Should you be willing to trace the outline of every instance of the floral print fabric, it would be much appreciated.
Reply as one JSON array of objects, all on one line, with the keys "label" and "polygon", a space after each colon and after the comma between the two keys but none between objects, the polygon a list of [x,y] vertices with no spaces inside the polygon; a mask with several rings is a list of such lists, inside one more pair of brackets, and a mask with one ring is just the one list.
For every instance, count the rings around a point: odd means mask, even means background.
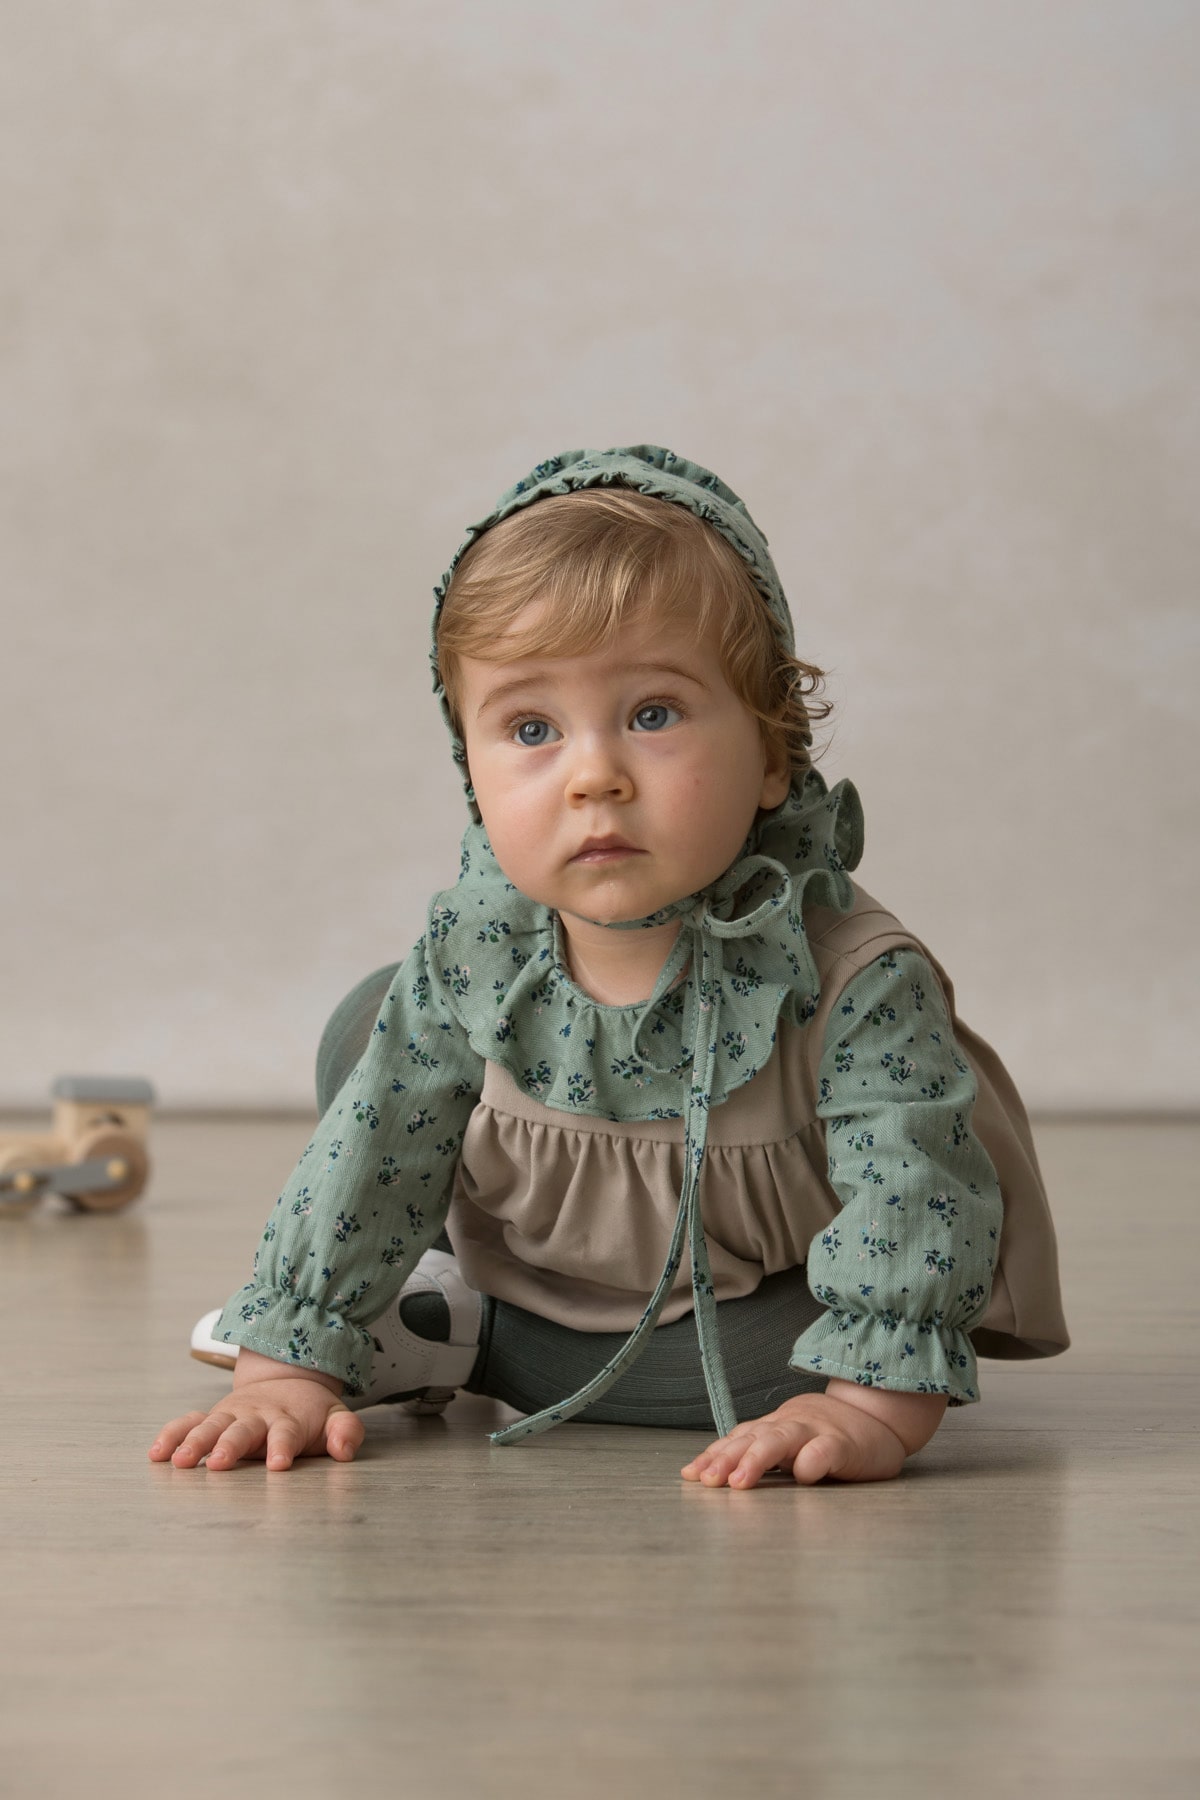
[{"label": "floral print fabric", "polygon": [[965,1333],[987,1308],[1004,1211],[994,1168],[970,1126],[977,1082],[954,1037],[941,987],[924,956],[904,948],[881,956],[845,988],[821,1061],[818,1111],[825,1124],[829,1176],[844,1210],[811,1245],[807,1266],[810,1290],[829,1310],[796,1343],[791,1365],[868,1385],[949,1396],[956,1405],[978,1400],[975,1351]]},{"label": "floral print fabric", "polygon": [[423,938],[399,969],[382,1007],[364,1055],[326,1112],[268,1219],[254,1262],[254,1279],[227,1303],[213,1334],[278,1360],[335,1374],[354,1395],[368,1387],[374,1346],[368,1324],[384,1310],[443,1227],[454,1168],[466,1123],[481,1090],[483,1062],[473,1052],[431,974]]},{"label": "floral print fabric", "polygon": [[[878,958],[844,987],[822,1055],[818,1110],[825,1124],[830,1177],[844,1210],[810,1247],[809,1286],[827,1310],[795,1345],[792,1365],[873,1385],[947,1394],[955,1405],[978,1399],[975,1356],[966,1332],[987,1304],[1002,1206],[991,1164],[970,1130],[975,1080],[955,1044],[938,981],[923,956],[904,949]],[[421,941],[393,980],[364,1056],[326,1114],[267,1222],[251,1282],[227,1304],[215,1334],[276,1358],[338,1375],[353,1393],[368,1385],[372,1348],[369,1324],[387,1305],[443,1225],[461,1138],[482,1086],[483,1061],[469,1046]],[[593,1096],[579,1110],[604,1117]],[[648,1093],[641,1116],[655,1116]]]}]

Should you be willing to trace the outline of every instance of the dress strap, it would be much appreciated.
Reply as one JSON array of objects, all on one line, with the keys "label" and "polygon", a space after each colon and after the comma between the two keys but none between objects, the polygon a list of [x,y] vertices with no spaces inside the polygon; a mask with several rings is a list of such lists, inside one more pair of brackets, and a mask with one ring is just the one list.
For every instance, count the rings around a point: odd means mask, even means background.
[{"label": "dress strap", "polygon": [[679,1270],[686,1235],[691,1259],[693,1299],[704,1379],[718,1436],[728,1435],[737,1421],[719,1341],[715,1296],[700,1204],[700,1180],[706,1147],[713,1072],[721,1020],[723,940],[743,937],[794,902],[790,872],[774,859],[756,856],[739,865],[741,880],[761,867],[778,873],[779,885],[754,911],[742,918],[725,919],[712,908],[733,896],[714,892],[712,904],[699,902],[684,919],[684,926],[635,1029],[634,1044],[638,1051],[638,1033],[660,996],[674,983],[689,954],[696,972],[692,1069],[685,1111],[684,1176],[668,1253],[659,1280],[636,1327],[619,1350],[591,1380],[569,1398],[490,1435],[493,1443],[504,1446],[538,1434],[574,1416],[603,1394],[637,1360],[659,1318]]}]

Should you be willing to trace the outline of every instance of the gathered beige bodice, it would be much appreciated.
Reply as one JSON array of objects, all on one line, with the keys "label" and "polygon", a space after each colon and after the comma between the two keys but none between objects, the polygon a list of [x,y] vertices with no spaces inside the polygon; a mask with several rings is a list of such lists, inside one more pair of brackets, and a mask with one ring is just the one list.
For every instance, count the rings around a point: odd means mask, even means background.
[{"label": "gathered beige bodice", "polygon": [[[758,1073],[711,1111],[701,1189],[702,1216],[717,1300],[749,1295],[766,1276],[807,1262],[811,1241],[837,1217],[842,1204],[829,1177],[824,1121],[818,1111],[820,1064],[836,1007],[850,980],[887,950],[913,948],[926,958],[943,990],[958,1045],[979,1083],[972,1128],[995,1166],[1004,1203],[1004,1220],[989,1306],[970,1338],[982,1354],[1005,1357],[1054,1354],[1068,1343],[1059,1294],[1055,1239],[1028,1122],[1017,1092],[994,1051],[956,1016],[952,984],[930,952],[872,897],[859,888],[849,914],[816,908],[805,920],[822,987],[816,1016],[804,1027],[781,1022],[774,1052]],[[481,1291],[580,1330],[627,1331],[635,1325],[661,1270],[683,1176],[682,1119],[611,1120],[551,1109],[521,1088],[501,1065],[487,1062],[481,1096],[468,1125],[452,1193],[448,1229],[468,1282]],[[680,1270],[661,1317],[664,1323],[682,1316],[693,1304],[689,1271]]]}]

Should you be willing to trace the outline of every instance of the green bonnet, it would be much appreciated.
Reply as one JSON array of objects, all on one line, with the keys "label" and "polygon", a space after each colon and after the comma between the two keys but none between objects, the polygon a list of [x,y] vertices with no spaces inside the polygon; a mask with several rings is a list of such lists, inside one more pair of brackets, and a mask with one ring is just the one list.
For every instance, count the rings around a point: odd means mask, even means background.
[{"label": "green bonnet", "polygon": [[795,649],[791,616],[765,538],[738,496],[710,471],[659,446],[636,446],[602,451],[572,450],[546,460],[502,495],[489,515],[469,528],[441,582],[436,587],[430,658],[435,690],[451,739],[454,758],[462,771],[472,817],[479,818],[466,770],[465,749],[455,730],[438,666],[437,629],[453,573],[466,550],[493,525],[539,500],[592,487],[620,485],[687,508],[722,534],[746,561],[755,584],[783,630],[788,651]]}]

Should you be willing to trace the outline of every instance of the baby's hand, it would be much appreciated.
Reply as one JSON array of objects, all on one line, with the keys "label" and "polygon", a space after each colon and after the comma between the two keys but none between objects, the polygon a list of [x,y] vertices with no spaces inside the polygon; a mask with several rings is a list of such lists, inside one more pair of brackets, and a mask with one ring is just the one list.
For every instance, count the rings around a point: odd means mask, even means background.
[{"label": "baby's hand", "polygon": [[825,1392],[794,1396],[766,1417],[738,1424],[729,1435],[715,1442],[681,1470],[683,1478],[711,1486],[754,1487],[764,1473],[777,1467],[791,1473],[798,1484],[811,1485],[828,1477],[861,1482],[891,1479],[899,1473],[907,1456],[932,1438],[947,1404],[941,1396],[891,1392],[834,1379]]},{"label": "baby's hand", "polygon": [[172,1461],[177,1468],[193,1468],[206,1456],[209,1471],[229,1471],[244,1457],[264,1458],[269,1470],[287,1470],[297,1456],[327,1454],[337,1460],[351,1461],[366,1435],[361,1420],[340,1401],[341,1382],[320,1372],[295,1369],[243,1349],[238,1356],[233,1392],[205,1413],[193,1412],[167,1423],[149,1450],[150,1461]]}]

